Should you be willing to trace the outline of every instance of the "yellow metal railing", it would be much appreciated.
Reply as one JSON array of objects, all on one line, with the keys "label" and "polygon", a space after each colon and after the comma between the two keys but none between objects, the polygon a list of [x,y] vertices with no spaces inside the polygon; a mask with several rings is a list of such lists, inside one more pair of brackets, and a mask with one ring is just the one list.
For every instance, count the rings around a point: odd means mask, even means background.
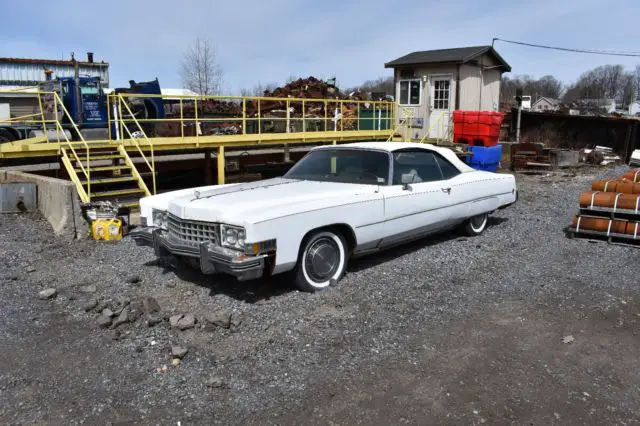
[{"label": "yellow metal railing", "polygon": [[[144,162],[150,170],[152,176],[153,194],[156,194],[155,154],[153,144],[146,134],[140,123],[121,94],[117,94],[119,118],[117,125],[119,125],[120,129],[125,129],[129,136],[129,140],[136,148]],[[131,120],[136,126],[146,142],[150,152],[150,163],[139,142],[140,138],[134,137],[126,123],[122,112],[123,110],[123,106],[131,118]],[[132,163],[128,165],[134,170],[136,170],[136,177],[147,194],[150,195],[147,187],[143,180]],[[108,108],[109,110],[110,103],[108,103]]]},{"label": "yellow metal railing", "polygon": [[399,120],[397,125],[394,129],[392,133],[387,140],[389,142],[393,141],[393,139],[397,133],[399,133],[404,127],[404,135],[403,140],[408,141],[410,136],[409,134],[410,124],[413,119],[413,110],[399,106],[397,106],[397,110],[401,110],[402,114]]},{"label": "yellow metal railing", "polygon": [[[436,144],[438,144],[442,141],[451,141],[452,139],[453,126],[452,125],[452,117],[450,113],[439,113],[435,119],[431,123],[421,139],[420,138],[420,143],[424,143],[428,140],[434,139]],[[435,139],[430,137],[432,130],[436,130],[435,135],[436,135]]]},{"label": "yellow metal railing", "polygon": [[[62,100],[56,92],[52,92],[54,99],[55,116],[57,117],[58,113],[57,109],[59,104],[62,109],[63,113],[67,118],[85,150],[86,156],[86,169],[83,165],[81,160],[69,138],[67,136],[62,125],[59,120],[55,120],[57,136],[59,138],[59,133],[62,132],[66,142],[67,148],[73,153],[73,157],[79,165],[82,172],[86,178],[87,186],[86,193],[79,179],[75,183],[81,198],[83,202],[91,202],[91,175],[90,164],[91,160],[90,155],[90,147],[80,132],[77,126],[71,117]],[[70,169],[69,171],[71,176],[76,175],[75,170],[72,163],[70,165],[74,172],[72,174]],[[66,154],[65,150],[62,150],[63,156]],[[45,134],[47,133],[45,127]]]},{"label": "yellow metal railing", "polygon": [[[250,143],[260,144],[262,135],[270,133],[291,133],[300,134],[300,142],[305,142],[311,133],[318,132],[330,133],[367,131],[385,136],[392,131],[396,112],[395,103],[389,102],[330,99],[220,96],[171,96],[121,93],[109,95],[108,114],[110,136],[113,140],[112,124],[118,138],[123,138],[122,143],[132,142],[154,175],[153,190],[155,194],[154,151],[154,137],[175,138],[195,143],[196,148],[206,141],[210,143],[217,135],[233,135],[256,136]],[[160,97],[164,102],[172,101],[173,105],[165,106],[166,115],[162,118],[137,118],[130,106],[130,101]],[[218,183],[225,183],[225,147],[235,145],[231,143],[217,145],[217,161]],[[132,125],[143,137],[137,139],[128,127]],[[145,156],[144,150],[150,151],[151,163]],[[145,139],[145,149],[139,144],[139,139]],[[332,137],[328,135],[327,142],[335,142]],[[284,143],[285,157],[289,146]],[[153,132],[152,137],[147,133],[148,128]],[[364,117],[362,113],[367,110],[369,114]],[[248,143],[239,141],[236,145]]]},{"label": "yellow metal railing", "polygon": [[[322,131],[333,131],[338,132],[367,130],[382,133],[391,131],[395,120],[395,103],[384,101],[366,101],[346,99],[261,97],[223,96],[202,96],[135,94],[124,93],[119,94],[126,103],[126,99],[158,98],[173,102],[164,118],[139,118],[135,119],[139,125],[150,125],[157,136],[176,137],[195,137],[197,141],[201,136],[213,136],[221,134],[254,135],[259,142],[260,135],[267,133],[308,133]],[[120,116],[117,121],[123,126],[134,121],[134,116],[129,118]],[[360,115],[365,111],[370,113],[365,117]]]}]

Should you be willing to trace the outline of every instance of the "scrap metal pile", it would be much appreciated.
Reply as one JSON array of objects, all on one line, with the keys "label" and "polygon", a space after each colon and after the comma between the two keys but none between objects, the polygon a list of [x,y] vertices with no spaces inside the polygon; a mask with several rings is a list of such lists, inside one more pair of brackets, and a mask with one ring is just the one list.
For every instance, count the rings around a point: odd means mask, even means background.
[{"label": "scrap metal pile", "polygon": [[[288,123],[291,131],[318,131],[339,129],[352,130],[357,128],[358,109],[372,108],[372,104],[361,104],[337,101],[366,100],[367,94],[363,92],[356,92],[348,95],[340,91],[335,84],[310,76],[304,79],[298,79],[278,88],[264,91],[262,98],[279,98],[273,101],[247,98],[243,101],[239,99],[226,100],[216,99],[208,99],[195,102],[188,100],[183,101],[181,114],[179,105],[175,104],[167,108],[167,118],[194,119],[193,123],[186,121],[183,129],[176,123],[165,124],[160,132],[162,136],[179,136],[183,131],[186,137],[196,135],[195,117],[199,118],[199,135],[224,134],[242,134],[243,116],[244,111],[247,133],[258,133],[258,125],[260,133],[285,132]],[[288,101],[283,98],[305,99],[305,101]]]},{"label": "scrap metal pile", "polygon": [[579,198],[579,213],[573,217],[571,225],[565,229],[569,236],[604,239],[610,242],[629,244],[640,246],[640,170],[631,169],[617,179],[611,180],[597,180],[592,183],[591,191],[583,192]]}]

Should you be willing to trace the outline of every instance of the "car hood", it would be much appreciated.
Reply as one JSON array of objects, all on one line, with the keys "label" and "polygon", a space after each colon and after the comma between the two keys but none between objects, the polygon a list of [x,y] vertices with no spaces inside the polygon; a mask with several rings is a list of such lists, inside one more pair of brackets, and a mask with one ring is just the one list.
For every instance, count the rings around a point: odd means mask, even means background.
[{"label": "car hood", "polygon": [[274,217],[338,205],[376,197],[378,185],[369,185],[299,180],[280,178],[274,178],[255,182],[242,183],[225,188],[215,188],[181,195],[171,200],[168,205],[168,212],[184,219],[217,222],[239,225],[258,222]]}]

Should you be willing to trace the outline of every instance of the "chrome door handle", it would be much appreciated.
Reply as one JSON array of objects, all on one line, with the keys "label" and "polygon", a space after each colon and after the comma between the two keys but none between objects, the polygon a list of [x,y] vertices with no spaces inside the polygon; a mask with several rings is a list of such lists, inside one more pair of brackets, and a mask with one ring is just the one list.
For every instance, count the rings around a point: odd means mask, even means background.
[{"label": "chrome door handle", "polygon": [[447,193],[450,194],[451,190],[450,186],[449,188],[442,188],[442,191]]}]

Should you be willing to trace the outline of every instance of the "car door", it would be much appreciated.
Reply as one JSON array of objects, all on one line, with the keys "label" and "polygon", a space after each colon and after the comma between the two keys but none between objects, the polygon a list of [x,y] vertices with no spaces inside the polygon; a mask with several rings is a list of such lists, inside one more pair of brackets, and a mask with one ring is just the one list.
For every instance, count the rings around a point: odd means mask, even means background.
[{"label": "car door", "polygon": [[[451,187],[443,175],[435,156],[430,150],[422,149],[408,149],[393,151],[392,178],[391,185],[380,187],[384,199],[385,235],[382,245],[393,244],[438,231],[448,225],[450,219],[448,210],[451,204]],[[413,182],[405,185],[402,182],[402,174],[412,176]]]}]

